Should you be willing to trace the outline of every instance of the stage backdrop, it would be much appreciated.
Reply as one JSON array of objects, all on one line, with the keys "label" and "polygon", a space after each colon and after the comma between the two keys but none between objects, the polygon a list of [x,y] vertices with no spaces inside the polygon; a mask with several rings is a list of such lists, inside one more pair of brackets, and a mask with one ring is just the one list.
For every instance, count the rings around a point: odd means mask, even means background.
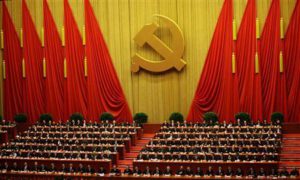
[{"label": "stage backdrop", "polygon": [[[197,86],[218,18],[224,0],[125,0],[90,0],[107,45],[124,92],[132,113],[141,112],[146,112],[149,116],[149,123],[159,123],[164,121],[174,111],[182,112],[186,116],[188,112],[197,87]],[[153,74],[142,70],[138,73],[131,73],[131,57],[137,52],[148,59],[159,60],[162,58],[149,47],[140,48],[134,43],[133,38],[144,25],[153,21],[153,14],[159,14],[167,16],[177,22],[183,32],[185,40],[186,48],[183,57],[187,64],[183,71],[179,72],[173,70],[160,74]],[[43,1],[31,0],[26,0],[27,4],[37,31],[41,39],[43,23]],[[64,4],[63,0],[48,0],[49,6],[61,38],[62,36],[62,28],[64,24]],[[19,34],[22,27],[22,0],[12,0],[6,2],[9,11],[16,29]],[[70,5],[80,32],[82,36],[84,24],[84,0],[69,0]],[[281,0],[280,4],[281,16],[284,20],[284,30],[286,30],[289,20],[294,8],[296,0]],[[257,0],[257,14],[259,21],[261,33],[269,9],[271,0]],[[233,15],[236,20],[238,29],[248,0],[233,0]],[[165,28],[156,33],[166,44],[170,45],[171,40],[171,36]],[[0,114],[3,114],[3,90],[2,81],[0,81]],[[0,63],[0,79],[3,79],[2,74],[2,63]],[[3,57],[2,49],[0,52],[0,61]],[[2,6],[0,16],[2,22]]]}]

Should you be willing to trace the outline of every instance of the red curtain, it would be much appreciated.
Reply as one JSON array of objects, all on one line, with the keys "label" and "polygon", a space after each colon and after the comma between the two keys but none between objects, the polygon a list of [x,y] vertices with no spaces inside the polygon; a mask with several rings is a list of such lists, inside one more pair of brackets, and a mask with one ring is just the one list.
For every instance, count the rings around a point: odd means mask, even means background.
[{"label": "red curtain", "polygon": [[41,42],[38,35],[31,17],[30,13],[26,4],[25,0],[22,0],[22,17],[24,40],[24,45],[23,49],[25,62],[26,66],[26,74],[24,92],[24,107],[29,119],[29,124],[33,124],[38,119],[41,114],[45,112],[45,90],[42,67],[43,53],[43,49],[41,45]]},{"label": "red curtain", "polygon": [[264,118],[269,120],[272,113],[276,111],[282,112],[287,117],[287,101],[285,81],[285,76],[284,72],[280,74],[279,67],[279,56],[281,48],[280,29],[280,4],[279,0],[273,0],[266,20],[262,34],[260,38],[260,62],[261,72],[263,104],[263,114]]},{"label": "red curtain", "polygon": [[283,52],[285,63],[284,70],[286,73],[286,79],[288,99],[288,113],[289,121],[294,122],[300,122],[300,42],[300,23],[299,25],[300,19],[300,1],[298,0],[296,3],[294,11],[291,17],[289,25],[285,36],[284,43],[284,54]]},{"label": "red curtain", "polygon": [[238,86],[239,84],[240,111],[249,113],[253,120],[262,119],[262,106],[261,83],[261,78],[260,73],[256,74],[255,71],[255,64],[256,42],[256,9],[255,0],[248,0],[241,23],[237,37],[236,46],[236,50],[237,72],[239,81]]},{"label": "red curtain", "polygon": [[3,12],[3,19],[2,24],[4,35],[4,56],[6,71],[6,78],[3,82],[4,90],[4,118],[8,121],[12,121],[15,114],[24,112],[23,105],[23,92],[22,73],[22,69],[21,65],[22,63],[22,50],[20,46],[20,41],[17,33],[14,27],[14,25],[10,16],[5,2],[4,1],[2,6]]},{"label": "red curtain", "polygon": [[46,80],[45,95],[46,111],[52,114],[55,121],[63,120],[67,119],[65,111],[67,108],[64,107],[68,104],[65,104],[67,97],[64,93],[64,85],[65,81],[64,76],[64,50],[62,46],[62,43],[50,10],[48,4],[46,0],[43,1],[44,19],[44,23],[45,45],[44,49],[46,64]]},{"label": "red curtain", "polygon": [[87,80],[88,90],[88,111],[89,119],[95,120],[99,117],[99,113],[108,112],[112,113],[117,121],[122,122],[132,122],[132,116],[130,111],[124,94],[108,50],[95,16],[89,0],[85,0],[85,16],[86,38],[86,49],[88,65],[88,76]]},{"label": "red curtain", "polygon": [[66,43],[65,47],[67,63],[67,82],[68,104],[68,113],[71,114],[75,112],[79,112],[83,114],[86,119],[87,115],[87,85],[86,80],[84,74],[84,59],[85,53],[83,44],[82,39],[74,18],[69,4],[67,0],[64,0],[64,15],[65,33]]},{"label": "red curtain", "polygon": [[232,23],[233,17],[232,0],[225,0],[218,20],[208,54],[205,63],[203,71],[188,115],[187,120],[193,122],[197,121],[202,120],[203,113],[210,111],[216,112],[222,120],[227,120],[233,119],[234,115],[238,110],[238,95],[233,93],[237,91],[237,85],[234,80],[235,76],[232,72],[232,49],[233,51]]}]

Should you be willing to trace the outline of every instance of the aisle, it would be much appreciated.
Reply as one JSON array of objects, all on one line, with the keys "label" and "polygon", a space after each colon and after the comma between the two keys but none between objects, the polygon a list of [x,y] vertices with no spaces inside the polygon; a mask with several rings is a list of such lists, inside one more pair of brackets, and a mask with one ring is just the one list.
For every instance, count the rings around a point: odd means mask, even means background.
[{"label": "aisle", "polygon": [[132,164],[133,164],[133,160],[137,157],[140,151],[141,150],[142,150],[144,146],[148,144],[150,140],[154,137],[155,134],[153,133],[149,134],[143,134],[141,138],[142,139],[138,139],[136,145],[130,147],[130,153],[126,152],[124,156],[124,160],[119,160],[118,163],[118,168],[123,172],[125,168],[129,165],[131,169],[133,169]]}]

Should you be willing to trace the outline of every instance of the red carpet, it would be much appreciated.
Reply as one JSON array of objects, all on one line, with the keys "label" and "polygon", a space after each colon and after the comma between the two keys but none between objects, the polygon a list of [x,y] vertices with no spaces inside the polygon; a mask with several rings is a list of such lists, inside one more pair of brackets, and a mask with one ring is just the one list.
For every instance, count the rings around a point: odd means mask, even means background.
[{"label": "red carpet", "polygon": [[132,167],[133,159],[135,159],[138,155],[140,150],[143,149],[144,146],[148,144],[150,140],[154,137],[155,134],[153,133],[149,134],[143,134],[141,138],[142,139],[138,139],[135,146],[131,146],[130,149],[130,153],[125,153],[124,158],[124,160],[119,160],[118,163],[118,168],[123,172],[125,168],[126,168],[129,164],[130,168],[134,168]]},{"label": "red carpet", "polygon": [[290,170],[295,167],[299,169],[300,167],[300,143],[299,145],[300,139],[300,134],[283,134],[282,145],[280,156],[279,168],[281,169],[284,167],[285,167],[289,170]]}]

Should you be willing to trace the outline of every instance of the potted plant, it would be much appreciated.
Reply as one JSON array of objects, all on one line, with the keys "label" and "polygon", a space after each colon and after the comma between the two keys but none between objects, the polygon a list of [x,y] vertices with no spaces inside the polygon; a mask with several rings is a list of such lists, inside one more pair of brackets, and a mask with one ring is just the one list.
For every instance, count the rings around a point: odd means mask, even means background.
[{"label": "potted plant", "polygon": [[14,117],[15,122],[18,123],[26,123],[27,121],[27,115],[24,113],[19,113],[21,114],[16,114]]},{"label": "potted plant", "polygon": [[218,124],[218,115],[214,112],[206,112],[204,115],[204,120],[207,125],[214,125]]},{"label": "potted plant", "polygon": [[114,116],[110,113],[109,112],[105,112],[101,114],[99,120],[102,121],[109,121],[110,122],[114,120]]},{"label": "potted plant", "polygon": [[170,121],[174,121],[176,123],[183,123],[184,119],[183,115],[181,113],[177,112],[173,112],[170,116],[169,119]]},{"label": "potted plant", "polygon": [[134,116],[134,119],[135,123],[141,125],[147,123],[148,119],[148,115],[146,113],[140,112],[138,114],[137,112]]},{"label": "potted plant", "polygon": [[283,113],[279,112],[273,112],[271,116],[271,120],[273,124],[280,125],[284,122],[284,117]]},{"label": "potted plant", "polygon": [[78,112],[75,112],[77,113],[73,113],[70,117],[70,120],[69,121],[74,124],[78,124],[78,120],[80,124],[84,124],[83,123],[84,118],[82,114]]},{"label": "potted plant", "polygon": [[52,115],[48,113],[44,113],[46,114],[41,114],[39,119],[41,123],[49,124],[53,119]]},{"label": "potted plant", "polygon": [[239,120],[240,120],[240,123],[246,123],[244,122],[249,123],[251,119],[249,114],[245,112],[240,112],[236,114],[235,117],[236,121]]}]

